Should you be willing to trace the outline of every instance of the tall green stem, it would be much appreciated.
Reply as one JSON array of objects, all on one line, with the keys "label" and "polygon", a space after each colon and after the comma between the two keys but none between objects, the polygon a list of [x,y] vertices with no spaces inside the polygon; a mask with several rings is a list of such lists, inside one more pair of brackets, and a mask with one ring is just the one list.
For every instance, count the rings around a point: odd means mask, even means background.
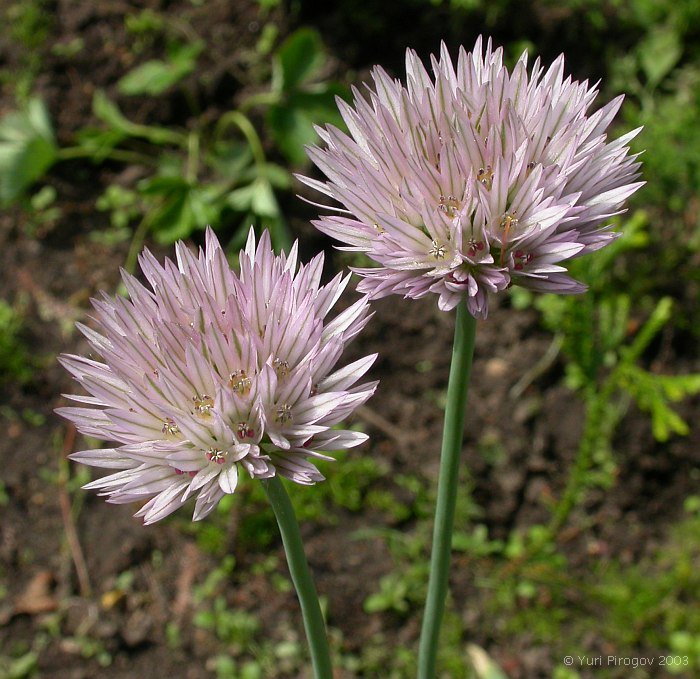
[{"label": "tall green stem", "polygon": [[476,321],[467,309],[466,302],[461,302],[457,310],[457,314],[445,414],[436,506],[428,591],[419,647],[418,679],[435,679],[436,673],[437,649],[447,593],[454,516],[458,484],[459,461],[462,448],[466,402],[474,347]]},{"label": "tall green stem", "polygon": [[280,531],[292,579],[299,599],[313,667],[315,679],[332,679],[333,674],[326,634],[325,626],[318,598],[305,555],[299,528],[290,499],[280,479],[276,476],[261,482],[274,511]]}]

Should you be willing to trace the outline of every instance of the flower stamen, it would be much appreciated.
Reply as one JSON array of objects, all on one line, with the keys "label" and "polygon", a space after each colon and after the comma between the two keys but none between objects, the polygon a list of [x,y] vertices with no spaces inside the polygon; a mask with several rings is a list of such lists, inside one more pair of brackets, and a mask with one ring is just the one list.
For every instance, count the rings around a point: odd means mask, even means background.
[{"label": "flower stamen", "polygon": [[242,395],[246,395],[251,391],[252,383],[245,370],[236,370],[229,375],[229,385],[235,393]]},{"label": "flower stamen", "polygon": [[485,246],[482,241],[478,241],[472,237],[467,241],[468,247],[467,253],[469,257],[474,257],[478,252],[483,251]]},{"label": "flower stamen", "polygon": [[213,448],[209,448],[206,454],[207,461],[213,462],[220,465],[226,461],[226,454],[224,451],[211,447]]},{"label": "flower stamen", "polygon": [[444,195],[440,195],[439,198],[438,209],[443,212],[448,216],[452,218],[460,208],[460,203],[453,194],[446,197]]},{"label": "flower stamen", "polygon": [[247,422],[239,422],[237,428],[237,435],[239,439],[253,438],[255,435],[254,429],[250,428]]},{"label": "flower stamen", "polygon": [[192,399],[194,403],[194,410],[200,417],[210,417],[214,404],[213,398],[205,394],[203,395],[195,395]]},{"label": "flower stamen", "polygon": [[168,417],[169,418],[165,418],[161,431],[164,435],[175,436],[180,432],[179,428],[175,422],[172,418]]},{"label": "flower stamen", "polygon": [[279,358],[275,358],[273,361],[273,368],[278,378],[281,379],[285,378],[290,372],[290,367],[288,362]]},{"label": "flower stamen", "polygon": [[501,245],[500,266],[504,266],[504,262],[505,252],[511,228],[517,226],[519,221],[516,216],[517,212],[506,212],[498,225],[503,229],[503,235],[501,239]]},{"label": "flower stamen", "polygon": [[443,245],[439,245],[437,241],[433,239],[431,248],[429,251],[429,255],[431,255],[437,260],[444,259],[446,254],[446,247]]},{"label": "flower stamen", "polygon": [[291,406],[286,403],[282,405],[277,407],[275,420],[281,424],[285,424],[291,421],[292,417]]},{"label": "flower stamen", "polygon": [[490,190],[492,186],[493,178],[494,174],[490,165],[487,165],[486,168],[480,168],[477,174],[476,179],[483,185]]},{"label": "flower stamen", "polygon": [[530,253],[526,253],[521,250],[516,250],[513,255],[514,259],[514,269],[520,271],[533,259],[533,255]]}]

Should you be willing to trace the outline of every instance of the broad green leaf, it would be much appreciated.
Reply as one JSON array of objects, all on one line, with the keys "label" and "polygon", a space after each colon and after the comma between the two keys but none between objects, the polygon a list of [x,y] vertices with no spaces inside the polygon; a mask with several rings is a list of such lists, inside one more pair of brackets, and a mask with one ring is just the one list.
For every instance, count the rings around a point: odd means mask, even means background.
[{"label": "broad green leaf", "polygon": [[254,186],[251,184],[246,186],[238,188],[230,192],[226,198],[226,204],[237,212],[246,212],[252,209],[252,203],[254,191]]},{"label": "broad green leaf", "polygon": [[206,157],[206,163],[221,176],[233,180],[239,180],[243,172],[251,165],[253,158],[249,145],[243,142],[218,140],[220,141],[215,142],[211,150]]},{"label": "broad green leaf", "polygon": [[185,170],[184,169],[186,158],[182,155],[176,152],[161,152],[158,157],[157,162],[157,176],[162,177],[176,177],[182,179]]},{"label": "broad green leaf", "polygon": [[276,216],[262,220],[265,227],[269,230],[273,247],[277,253],[281,251],[289,252],[292,245],[292,239],[286,222],[280,212]]},{"label": "broad green leaf", "polygon": [[320,85],[316,85],[306,90],[298,90],[289,94],[287,98],[287,104],[292,107],[303,111],[318,124],[323,123],[330,123],[345,130],[345,124],[339,111],[337,103],[338,98],[346,100],[349,98],[349,90],[345,87],[338,83],[324,83]]},{"label": "broad green leaf", "polygon": [[133,123],[126,118],[121,112],[116,104],[109,99],[103,90],[96,90],[94,94],[92,104],[93,112],[96,117],[110,126],[122,132],[126,135],[132,135]]},{"label": "broad green leaf", "polygon": [[10,113],[0,120],[0,202],[7,204],[19,197],[27,188],[43,175],[56,161],[58,152],[47,110],[41,99],[31,99],[24,111]]},{"label": "broad green leaf", "polygon": [[195,222],[200,229],[210,226],[214,227],[219,224],[221,210],[224,204],[223,201],[219,200],[220,190],[218,186],[214,185],[192,187],[188,197],[191,211]]},{"label": "broad green leaf", "polygon": [[253,190],[251,202],[251,207],[254,213],[262,217],[276,217],[279,213],[279,208],[274,193],[269,182],[263,178],[259,178],[253,184]]},{"label": "broad green leaf", "polygon": [[257,173],[259,177],[263,178],[269,182],[272,187],[279,189],[289,189],[292,184],[292,176],[287,169],[279,165],[272,163],[265,163],[263,166],[259,167]]},{"label": "broad green leaf", "polygon": [[168,198],[154,211],[152,219],[151,226],[156,241],[163,244],[171,243],[177,240],[187,238],[197,227],[191,211],[186,192],[178,192],[173,194]]},{"label": "broad green leaf", "polygon": [[26,112],[28,119],[32,127],[39,135],[48,140],[54,141],[54,134],[49,115],[45,105],[43,101],[37,97],[28,100]]},{"label": "broad green leaf", "polygon": [[289,161],[296,166],[302,166],[308,162],[305,147],[318,141],[318,136],[314,129],[315,120],[311,119],[304,111],[286,106],[273,105],[268,109],[266,118],[271,133],[278,147]]},{"label": "broad green leaf", "polygon": [[175,144],[181,146],[186,146],[186,136],[166,128],[136,124],[128,119],[122,114],[117,105],[108,98],[104,91],[98,89],[93,96],[93,112],[96,117],[125,136],[144,138],[155,144]]},{"label": "broad green leaf", "polygon": [[196,65],[196,58],[203,48],[203,43],[196,42],[189,44],[176,46],[171,51],[168,61],[158,60],[149,60],[133,69],[120,79],[117,86],[120,93],[131,96],[142,95],[158,96],[177,83],[192,72]]},{"label": "broad green leaf", "polygon": [[152,196],[160,194],[168,195],[180,192],[185,193],[189,191],[190,185],[186,180],[179,176],[157,176],[141,181],[138,186],[140,193],[146,196]]},{"label": "broad green leaf", "polygon": [[653,89],[666,77],[678,62],[682,54],[682,47],[678,36],[671,26],[661,26],[651,31],[638,47],[640,65],[646,76],[649,88]]},{"label": "broad green leaf", "polygon": [[263,217],[276,218],[279,214],[279,208],[270,183],[265,179],[260,177],[248,185],[234,190],[229,193],[225,201],[228,206],[239,212],[243,212],[250,211],[259,217]]},{"label": "broad green leaf", "polygon": [[122,94],[130,96],[143,95],[156,96],[164,92],[177,82],[192,69],[183,73],[173,67],[173,65],[159,60],[149,60],[130,71],[117,82],[118,91]]},{"label": "broad green leaf", "polygon": [[188,43],[174,43],[169,46],[167,51],[168,55],[168,60],[175,66],[182,69],[187,68],[193,69],[196,65],[196,59],[206,47],[206,43],[201,40],[196,40]]},{"label": "broad green leaf", "polygon": [[287,92],[297,88],[313,79],[319,72],[325,60],[322,40],[318,32],[309,28],[301,28],[288,37],[275,54],[273,78],[273,92]]},{"label": "broad green leaf", "polygon": [[205,228],[206,223],[199,224],[197,216],[192,209],[191,198],[192,187],[188,182],[180,177],[157,176],[140,182],[138,186],[139,193],[151,201],[153,206],[146,217],[150,222],[150,228],[156,240],[161,243],[171,243],[177,240],[189,237],[194,230]]}]

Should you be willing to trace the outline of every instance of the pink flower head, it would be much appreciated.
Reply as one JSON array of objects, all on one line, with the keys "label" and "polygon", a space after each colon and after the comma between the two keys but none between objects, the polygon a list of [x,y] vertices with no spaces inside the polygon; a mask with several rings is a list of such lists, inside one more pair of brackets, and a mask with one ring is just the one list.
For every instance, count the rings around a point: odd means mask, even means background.
[{"label": "pink flower head", "polygon": [[365,326],[369,317],[367,300],[362,298],[327,323],[323,321],[350,279],[339,274],[325,286],[320,286],[323,254],[297,268],[297,244],[288,255],[274,256],[267,231],[256,246],[253,230],[240,257],[240,276],[232,272],[214,233],[208,229],[205,249],[196,256],[181,243],[176,244],[177,265],[168,259],[162,267],[148,250],[140,256],[140,266],[153,291],[125,272],[122,276],[131,300],[120,297],[93,300],[98,331],[78,325],[102,361],[65,354],[60,361],[90,395],[68,397],[87,406],[57,409],[85,435],[120,443],[119,447],[76,452],[70,458],[88,465],[119,470],[84,486],[99,491],[115,504],[147,501],[137,513],[147,524],[161,520],[195,495],[194,521],[205,517],[225,494],[234,493],[241,468],[260,480],[278,474],[304,485],[324,479],[308,458],[327,458],[321,451],[345,449],[365,441],[365,434],[332,428],[372,395],[377,383],[356,384],[377,358],[373,354],[334,371],[345,345]]},{"label": "pink flower head", "polygon": [[439,60],[432,56],[433,79],[413,51],[406,52],[406,86],[377,66],[372,73],[375,89],[368,89],[369,101],[354,90],[354,106],[338,102],[349,136],[332,126],[318,130],[326,148],[311,147],[308,154],[329,180],[325,183],[302,177],[304,182],[346,206],[345,215],[322,217],[315,226],[345,244],[347,250],[365,253],[381,266],[356,270],[365,278],[357,288],[375,298],[395,293],[414,298],[437,292],[441,310],[453,309],[464,297],[473,316],[486,317],[488,309],[487,293],[500,291],[513,284],[544,292],[579,293],[585,288],[568,275],[561,261],[601,248],[616,237],[605,220],[621,211],[621,204],[643,184],[634,182],[639,165],[627,146],[639,128],[609,143],[605,132],[623,101],[620,96],[591,115],[587,113],[597,93],[596,87],[564,77],[563,55],[545,72],[538,59],[528,74],[526,52],[522,55],[511,73],[503,66],[503,51],[488,43],[483,51],[480,37],[471,54],[460,48],[456,69],[443,43]]}]

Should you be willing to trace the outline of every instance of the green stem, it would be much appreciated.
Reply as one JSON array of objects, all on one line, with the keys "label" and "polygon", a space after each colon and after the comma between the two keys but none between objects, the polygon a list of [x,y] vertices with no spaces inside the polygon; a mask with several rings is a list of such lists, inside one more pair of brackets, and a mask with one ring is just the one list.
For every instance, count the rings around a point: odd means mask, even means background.
[{"label": "green stem", "polygon": [[259,169],[265,165],[266,159],[262,143],[258,134],[251,122],[244,114],[237,110],[227,112],[218,121],[215,131],[215,138],[220,138],[227,126],[231,124],[235,125],[239,129],[246,139],[250,147],[256,165]]},{"label": "green stem", "polygon": [[268,106],[280,103],[280,95],[275,92],[261,92],[250,96],[241,103],[240,108],[242,112],[246,113],[251,109],[258,106]]},{"label": "green stem", "polygon": [[185,179],[191,184],[195,183],[197,179],[199,168],[200,146],[200,140],[198,132],[192,132],[188,135],[187,158],[185,169]]},{"label": "green stem", "polygon": [[149,166],[155,166],[155,159],[147,155],[122,149],[110,149],[107,153],[102,153],[98,156],[94,150],[87,148],[79,146],[75,147],[66,147],[58,149],[57,154],[57,158],[61,161],[75,159],[89,159],[95,162],[102,162],[110,160],[132,164],[137,164]]},{"label": "green stem", "polygon": [[151,211],[144,216],[134,232],[126,259],[124,268],[128,273],[133,274],[136,266],[138,255],[142,248],[143,244],[152,222],[156,211]]},{"label": "green stem", "polygon": [[280,479],[275,476],[262,482],[266,493],[277,519],[292,579],[299,599],[313,667],[315,679],[332,679],[333,674],[324,622],[316,591],[305,555],[298,525],[291,502]]},{"label": "green stem", "polygon": [[419,646],[418,679],[435,679],[436,673],[437,651],[441,624],[447,596],[453,525],[458,483],[459,461],[462,448],[466,402],[474,347],[476,321],[467,309],[466,302],[461,302],[457,310],[455,332],[447,395],[439,475],[428,590]]}]

